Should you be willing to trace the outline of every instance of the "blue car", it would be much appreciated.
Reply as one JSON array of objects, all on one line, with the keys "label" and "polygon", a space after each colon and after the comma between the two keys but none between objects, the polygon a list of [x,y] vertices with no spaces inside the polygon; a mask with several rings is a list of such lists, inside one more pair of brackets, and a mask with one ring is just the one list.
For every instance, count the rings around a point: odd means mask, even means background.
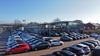
[{"label": "blue car", "polygon": [[60,40],[65,41],[72,41],[74,39],[72,37],[66,36],[61,36]]}]

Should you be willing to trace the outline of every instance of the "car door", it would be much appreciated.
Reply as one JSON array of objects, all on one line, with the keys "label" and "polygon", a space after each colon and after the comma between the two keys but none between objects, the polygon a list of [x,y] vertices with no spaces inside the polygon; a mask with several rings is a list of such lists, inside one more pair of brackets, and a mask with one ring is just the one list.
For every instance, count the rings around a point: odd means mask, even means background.
[{"label": "car door", "polygon": [[56,45],[60,45],[59,41],[54,41],[55,46]]},{"label": "car door", "polygon": [[58,44],[54,41],[50,42],[54,45],[56,45]]},{"label": "car door", "polygon": [[47,48],[47,44],[43,43],[41,43],[38,48],[41,49]]},{"label": "car door", "polygon": [[21,46],[18,46],[13,49],[14,53],[17,53],[25,51],[23,50],[25,49]]}]

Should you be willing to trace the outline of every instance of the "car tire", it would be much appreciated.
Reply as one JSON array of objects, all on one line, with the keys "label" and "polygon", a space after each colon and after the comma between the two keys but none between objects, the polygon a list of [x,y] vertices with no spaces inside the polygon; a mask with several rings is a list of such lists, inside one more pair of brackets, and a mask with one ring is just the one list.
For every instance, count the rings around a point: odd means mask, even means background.
[{"label": "car tire", "polygon": [[62,43],[59,45],[64,45]]},{"label": "car tire", "polygon": [[52,46],[55,46],[53,43]]},{"label": "car tire", "polygon": [[46,48],[49,49],[51,47],[49,46]]},{"label": "car tire", "polygon": [[39,49],[36,48],[33,50],[37,51]]},{"label": "car tire", "polygon": [[29,51],[30,50],[25,49],[27,50],[24,51],[25,53]]},{"label": "car tire", "polygon": [[9,52],[9,55],[15,54],[13,52]]}]

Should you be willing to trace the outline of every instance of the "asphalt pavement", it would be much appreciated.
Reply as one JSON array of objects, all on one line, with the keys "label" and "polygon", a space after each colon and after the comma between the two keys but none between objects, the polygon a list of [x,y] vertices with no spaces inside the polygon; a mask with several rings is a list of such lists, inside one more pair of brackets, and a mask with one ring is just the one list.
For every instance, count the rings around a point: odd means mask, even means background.
[{"label": "asphalt pavement", "polygon": [[5,53],[6,45],[8,37],[10,34],[9,32],[5,31],[1,33],[0,36],[0,56],[6,56]]}]

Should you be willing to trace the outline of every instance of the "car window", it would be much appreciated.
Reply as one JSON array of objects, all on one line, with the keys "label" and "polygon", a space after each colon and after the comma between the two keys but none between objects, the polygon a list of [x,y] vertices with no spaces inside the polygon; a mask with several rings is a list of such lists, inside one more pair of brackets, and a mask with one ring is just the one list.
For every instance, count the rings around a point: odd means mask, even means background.
[{"label": "car window", "polygon": [[61,53],[61,56],[67,56],[67,54],[63,53]]},{"label": "car window", "polygon": [[51,41],[48,42],[51,43]]},{"label": "car window", "polygon": [[58,52],[56,53],[60,55],[62,53]]},{"label": "car window", "polygon": [[81,47],[83,46],[77,45],[75,46],[80,47]]},{"label": "car window", "polygon": [[21,47],[27,46],[25,45],[21,45]]},{"label": "car window", "polygon": [[20,40],[16,40],[17,44],[19,44],[24,43],[24,42]]},{"label": "car window", "polygon": [[86,49],[88,47],[83,47],[83,49]]},{"label": "car window", "polygon": [[53,42],[60,42],[58,40],[54,40]]},{"label": "car window", "polygon": [[21,48],[23,46],[18,46],[15,48]]}]

